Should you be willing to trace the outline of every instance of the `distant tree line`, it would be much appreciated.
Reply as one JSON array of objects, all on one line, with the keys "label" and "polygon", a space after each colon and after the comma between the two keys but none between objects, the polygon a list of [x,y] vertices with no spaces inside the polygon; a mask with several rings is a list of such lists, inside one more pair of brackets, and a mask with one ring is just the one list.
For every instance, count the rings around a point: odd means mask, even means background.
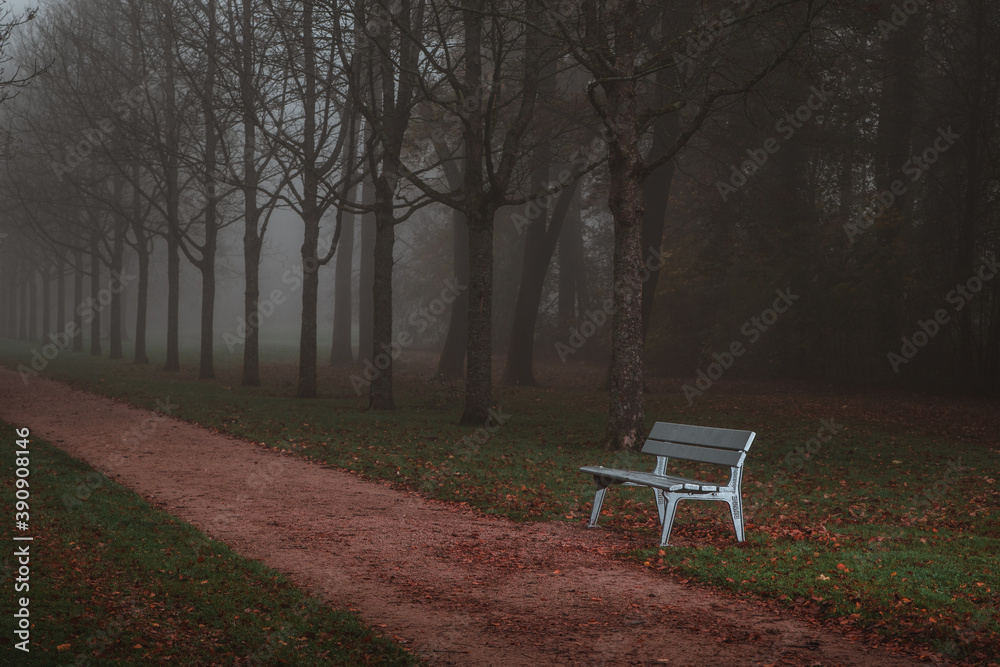
[{"label": "distant tree line", "polygon": [[[827,0],[497,2],[469,0],[225,0],[59,0],[16,30],[1,31],[3,54],[26,67],[46,62],[45,72],[0,107],[4,143],[0,229],[0,336],[61,342],[77,351],[124,357],[125,293],[134,299],[133,362],[147,364],[150,271],[154,256],[164,256],[168,299],[164,370],[180,370],[179,315],[182,298],[200,306],[199,376],[213,378],[220,237],[241,235],[245,302],[240,329],[244,385],[260,385],[260,327],[275,303],[259,289],[262,252],[275,211],[295,212],[305,239],[293,273],[302,299],[297,396],[316,398],[320,313],[333,313],[330,363],[366,363],[370,408],[393,409],[393,362],[414,332],[401,330],[399,292],[427,303],[446,293],[434,329],[440,350],[439,377],[465,380],[463,423],[483,426],[491,416],[494,381],[533,386],[535,353],[571,362],[600,353],[608,356],[608,448],[640,448],[644,435],[644,367],[698,380],[683,385],[692,400],[725,374],[994,391],[1000,374],[1000,282],[997,198],[1000,193],[1000,7],[985,0],[914,0],[857,4]],[[426,280],[393,280],[400,238],[427,272]],[[428,238],[409,237],[408,224],[431,213],[443,221]],[[200,295],[181,294],[182,261],[198,270]],[[332,262],[335,299],[321,304],[320,271]],[[357,358],[353,344],[353,275],[358,274]],[[502,378],[492,377],[495,353],[506,353]],[[129,265],[138,267],[128,293],[120,283]]]}]

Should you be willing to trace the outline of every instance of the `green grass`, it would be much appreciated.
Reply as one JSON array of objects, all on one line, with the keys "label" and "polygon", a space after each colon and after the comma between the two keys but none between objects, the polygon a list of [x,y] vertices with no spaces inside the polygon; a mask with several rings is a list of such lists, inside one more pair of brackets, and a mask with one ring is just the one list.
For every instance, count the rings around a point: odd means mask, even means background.
[{"label": "green grass", "polygon": [[[962,660],[999,663],[1000,524],[997,452],[984,445],[930,435],[916,428],[837,415],[834,423],[843,427],[806,458],[802,448],[830,414],[800,406],[794,398],[708,393],[690,406],[677,391],[647,394],[647,419],[757,430],[744,481],[748,542],[736,545],[723,503],[682,503],[671,539],[703,546],[643,549],[631,555],[653,568],[750,595],[785,601],[890,637],[911,639]],[[575,388],[497,388],[496,399],[507,421],[479,444],[468,440],[475,430],[456,426],[464,400],[460,387],[422,382],[402,364],[397,376],[395,413],[371,412],[351,387],[350,370],[321,368],[321,399],[305,401],[294,399],[294,357],[270,356],[262,388],[239,387],[238,357],[220,354],[219,380],[198,382],[191,367],[179,374],[63,352],[43,373],[49,377],[149,408],[168,398],[181,418],[298,455],[519,520],[584,520],[592,498],[592,483],[576,470],[581,465],[648,466],[640,455],[604,453],[598,446],[605,422],[607,395],[574,381]],[[616,488],[607,495],[602,526],[635,534],[655,545],[658,533],[649,490]],[[29,345],[0,343],[0,359],[13,366],[31,357]],[[935,488],[948,464],[962,467]],[[713,470],[688,469],[691,474],[712,476]]]},{"label": "green grass", "polygon": [[[30,553],[30,590],[16,595],[30,597],[31,631],[29,654],[13,648],[11,624],[14,596],[7,596],[3,611],[8,627],[3,636],[4,663],[33,665],[168,664],[413,665],[420,661],[390,640],[372,633],[355,615],[335,610],[300,591],[278,573],[254,561],[241,558],[223,544],[208,539],[191,526],[149,506],[143,499],[44,441],[30,437],[30,531]],[[6,451],[2,464],[4,506],[14,508],[14,426],[0,422]],[[10,573],[18,567],[8,547],[2,561],[5,582],[12,586]],[[3,541],[13,545],[11,525],[4,521]]]}]

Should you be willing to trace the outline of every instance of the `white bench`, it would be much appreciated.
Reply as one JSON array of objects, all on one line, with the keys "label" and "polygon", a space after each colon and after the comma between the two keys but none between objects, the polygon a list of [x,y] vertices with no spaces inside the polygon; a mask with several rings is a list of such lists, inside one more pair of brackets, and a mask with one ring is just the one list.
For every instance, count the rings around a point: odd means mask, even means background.
[{"label": "white bench", "polygon": [[[745,540],[741,493],[744,460],[755,436],[755,432],[658,422],[654,426],[641,452],[658,457],[653,472],[646,472],[591,466],[581,467],[579,471],[593,475],[597,487],[589,527],[596,527],[607,487],[617,484],[648,487],[653,489],[662,528],[660,546],[667,546],[678,503],[682,500],[710,500],[726,502],[729,506],[737,539],[740,543]],[[729,480],[724,485],[668,475],[666,469],[670,458],[730,467]]]}]

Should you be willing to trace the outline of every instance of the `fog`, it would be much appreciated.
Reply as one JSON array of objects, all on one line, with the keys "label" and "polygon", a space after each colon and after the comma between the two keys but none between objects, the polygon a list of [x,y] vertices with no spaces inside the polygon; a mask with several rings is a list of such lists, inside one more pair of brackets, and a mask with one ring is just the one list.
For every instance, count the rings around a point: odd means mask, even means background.
[{"label": "fog", "polygon": [[[299,359],[300,397],[315,397],[319,363],[381,365],[370,381],[371,407],[392,408],[392,363],[409,363],[402,350],[424,350],[440,360],[427,374],[466,382],[466,423],[483,421],[495,383],[537,385],[535,363],[607,365],[612,406],[639,400],[643,372],[672,377],[677,391],[702,392],[717,379],[776,379],[990,394],[1000,378],[1000,294],[997,290],[998,73],[996,9],[960,0],[873,12],[794,2],[749,14],[745,3],[646,5],[631,19],[640,38],[628,47],[615,27],[581,7],[521,7],[513,17],[486,13],[479,24],[441,3],[374,8],[368,3],[148,3],[134,10],[114,0],[51,1],[31,22],[9,26],[2,48],[20,75],[4,83],[5,171],[0,315],[6,337],[41,340],[68,317],[79,329],[76,349],[163,365],[168,372],[198,362],[201,377],[213,378],[216,363],[242,370],[246,384],[258,384],[260,358]],[[124,294],[107,294],[99,325],[81,319],[75,298],[96,300],[117,270],[127,279]],[[954,27],[982,26],[984,39],[970,44]],[[589,36],[595,25],[607,31],[609,56]],[[628,414],[612,431],[635,431],[640,410]],[[138,279],[148,249],[148,286]],[[337,253],[323,265],[339,231]]]}]

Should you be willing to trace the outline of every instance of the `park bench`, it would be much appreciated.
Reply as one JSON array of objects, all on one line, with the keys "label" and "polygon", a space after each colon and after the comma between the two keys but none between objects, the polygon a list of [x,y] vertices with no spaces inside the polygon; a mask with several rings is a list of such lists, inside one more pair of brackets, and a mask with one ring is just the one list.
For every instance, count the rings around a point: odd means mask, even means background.
[{"label": "park bench", "polygon": [[[579,471],[593,475],[597,488],[588,527],[596,527],[607,487],[617,484],[648,487],[653,490],[662,529],[660,545],[667,546],[678,503],[682,500],[710,500],[726,502],[729,506],[738,542],[744,541],[744,526],[741,493],[743,467],[747,452],[755,436],[755,432],[658,422],[654,426],[642,449],[643,453],[657,456],[657,461],[653,472],[636,471],[592,466],[581,467]],[[723,485],[665,474],[670,458],[730,467],[729,480]]]}]

